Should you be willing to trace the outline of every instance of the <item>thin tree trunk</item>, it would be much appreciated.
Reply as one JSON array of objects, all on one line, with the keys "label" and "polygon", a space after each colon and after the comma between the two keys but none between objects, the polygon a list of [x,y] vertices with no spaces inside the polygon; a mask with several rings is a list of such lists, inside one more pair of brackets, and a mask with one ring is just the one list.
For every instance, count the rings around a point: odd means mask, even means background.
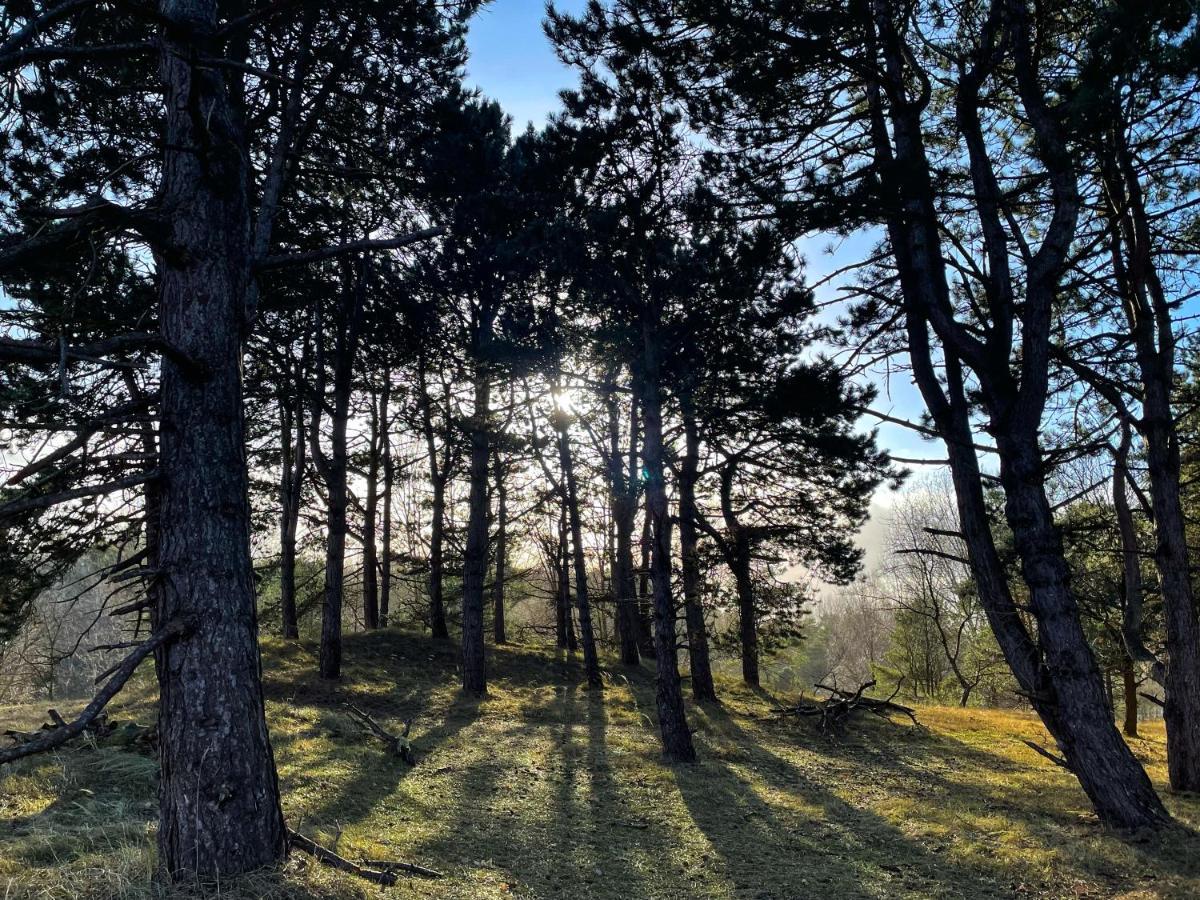
[{"label": "thin tree trunk", "polygon": [[633,532],[637,510],[636,495],[636,475],[638,435],[638,410],[636,398],[631,401],[630,443],[628,455],[633,471],[628,477],[624,471],[625,461],[620,445],[619,406],[615,390],[610,390],[608,400],[610,509],[615,536],[612,571],[612,580],[616,602],[616,624],[622,664],[636,665],[640,662],[637,598],[633,556]]},{"label": "thin tree trunk", "polygon": [[695,495],[699,463],[699,435],[694,417],[685,406],[684,414],[685,450],[680,469],[679,490],[679,520],[683,587],[692,691],[695,701],[716,701],[717,697],[710,663],[708,639],[701,596],[698,526],[698,512]]},{"label": "thin tree trunk", "polygon": [[462,620],[463,686],[468,693],[480,695],[486,692],[483,598],[487,569],[488,531],[488,490],[490,451],[488,434],[490,410],[490,377],[481,364],[475,375],[474,404],[470,437],[471,443],[469,505],[463,583]]},{"label": "thin tree trunk", "polygon": [[640,568],[638,572],[638,591],[637,616],[636,620],[640,653],[647,658],[655,658],[656,648],[652,623],[653,609],[651,566],[652,532],[649,508],[649,498],[647,494],[643,515],[640,542]]},{"label": "thin tree trunk", "polygon": [[376,630],[379,626],[377,525],[379,490],[380,458],[379,446],[380,424],[376,399],[373,395],[370,399],[371,408],[368,462],[366,477],[366,492],[362,538],[363,550],[363,615],[364,627],[368,630]]},{"label": "thin tree trunk", "polygon": [[223,73],[191,62],[211,51],[218,4],[213,0],[161,0],[160,74],[165,94],[161,201],[169,211],[169,243],[188,252],[158,257],[159,315],[163,338],[203,369],[203,375],[183,371],[169,356],[161,362],[158,524],[159,622],[186,617],[196,624],[190,635],[166,645],[159,657],[159,866],[175,881],[228,876],[274,866],[287,854],[287,837],[264,710],[250,547],[250,513],[244,436],[241,340],[250,267],[246,159],[243,135],[229,104]]},{"label": "thin tree trunk", "polygon": [[582,538],[582,524],[578,496],[578,490],[565,415],[556,410],[559,454],[559,462],[563,478],[563,501],[567,510],[573,551],[576,608],[578,612],[586,676],[590,688],[599,689],[603,687],[591,617],[585,556]]},{"label": "thin tree trunk", "polygon": [[656,703],[664,758],[673,762],[690,762],[695,760],[695,751],[686,718],[677,659],[676,617],[671,588],[671,523],[665,481],[658,357],[656,337],[648,324],[643,324],[644,365],[642,388],[642,408],[645,432],[643,454],[646,484],[648,518],[650,522],[652,548],[650,566],[652,581],[656,671]]},{"label": "thin tree trunk", "polygon": [[443,590],[444,578],[444,537],[446,496],[446,486],[449,474],[439,460],[438,450],[433,425],[431,402],[427,392],[425,373],[425,361],[423,357],[418,365],[419,389],[419,400],[422,417],[422,424],[427,450],[432,491],[429,572],[429,595],[431,636],[436,639],[447,639],[449,635],[446,618]]},{"label": "thin tree trunk", "polygon": [[388,627],[391,601],[392,567],[392,506],[395,476],[395,469],[390,440],[390,409],[391,371],[385,369],[383,387],[380,402],[382,464],[384,473],[382,515],[382,544],[379,619],[380,627]]},{"label": "thin tree trunk", "polygon": [[282,434],[281,488],[280,507],[281,511],[280,530],[281,553],[280,562],[280,588],[282,632],[284,638],[294,640],[299,636],[297,615],[295,574],[297,533],[305,463],[306,436],[304,414],[303,390],[297,385],[295,410],[289,409],[287,397],[280,400],[284,419],[281,424]]},{"label": "thin tree trunk", "polygon": [[502,460],[498,453],[496,456],[495,477],[497,501],[497,526],[494,577],[492,592],[494,639],[499,646],[507,643],[505,615],[505,588],[507,557],[507,530],[508,518],[507,495],[507,481]]}]

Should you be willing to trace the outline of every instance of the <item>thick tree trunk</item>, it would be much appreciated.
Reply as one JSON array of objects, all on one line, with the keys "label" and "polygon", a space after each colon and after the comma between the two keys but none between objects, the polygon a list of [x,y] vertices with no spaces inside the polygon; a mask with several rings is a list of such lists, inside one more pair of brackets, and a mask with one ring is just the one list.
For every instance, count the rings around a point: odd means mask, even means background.
[{"label": "thick tree trunk", "polygon": [[495,480],[497,500],[497,527],[493,585],[492,592],[494,639],[497,645],[507,644],[505,613],[505,586],[507,558],[507,520],[508,516],[507,497],[507,481],[502,460],[497,453],[495,468]]},{"label": "thick tree trunk", "polygon": [[656,671],[656,703],[664,758],[673,762],[690,762],[695,760],[695,751],[686,718],[678,665],[676,631],[676,616],[671,587],[671,523],[666,485],[663,452],[661,397],[656,337],[651,328],[643,325],[644,363],[642,390],[642,408],[645,432],[643,454],[645,472],[648,516],[650,521],[652,550],[650,564],[653,604]]},{"label": "thick tree trunk", "polygon": [[699,463],[699,436],[694,418],[684,409],[685,451],[680,468],[679,489],[679,516],[682,574],[691,680],[693,698],[698,701],[717,701],[710,661],[707,631],[701,597],[701,588],[698,527],[698,511],[695,494]]},{"label": "thick tree trunk", "polygon": [[379,419],[376,401],[372,396],[371,405],[368,463],[366,475],[366,493],[362,536],[363,554],[363,622],[366,630],[376,630],[379,626],[377,525],[379,490],[380,459],[379,446]]},{"label": "thick tree trunk", "polygon": [[164,20],[160,72],[165,94],[161,202],[169,211],[169,243],[180,251],[159,257],[160,324],[165,341],[195,362],[200,372],[185,371],[166,355],[161,368],[158,520],[159,622],[183,617],[195,623],[191,634],[165,646],[158,659],[160,768],[159,864],[168,877],[179,881],[225,877],[275,865],[287,854],[287,838],[264,712],[250,548],[250,515],[243,418],[241,348],[248,274],[249,218],[244,138],[229,106],[222,71],[190,62],[199,56],[220,55],[215,0],[161,0],[158,11]]},{"label": "thick tree trunk", "polygon": [[575,581],[575,597],[580,627],[580,638],[582,642],[586,677],[589,688],[598,689],[603,687],[592,623],[585,556],[582,535],[582,522],[579,507],[578,490],[565,416],[557,411],[557,433],[559,452],[559,462],[563,478],[563,501],[567,510],[570,530]]},{"label": "thick tree trunk", "polygon": [[469,694],[481,695],[486,692],[484,628],[484,593],[488,559],[488,489],[490,452],[489,429],[491,381],[482,367],[475,373],[474,408],[471,425],[471,439],[469,507],[464,565],[462,619],[463,687]]}]

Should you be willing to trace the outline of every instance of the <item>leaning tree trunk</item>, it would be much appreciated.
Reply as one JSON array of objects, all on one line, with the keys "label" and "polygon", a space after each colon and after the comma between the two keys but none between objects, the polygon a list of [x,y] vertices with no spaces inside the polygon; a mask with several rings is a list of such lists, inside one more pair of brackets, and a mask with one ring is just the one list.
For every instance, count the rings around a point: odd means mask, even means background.
[{"label": "leaning tree trunk", "polygon": [[507,644],[505,616],[505,587],[507,556],[507,481],[505,476],[504,465],[498,453],[496,459],[495,474],[497,501],[497,526],[494,577],[492,592],[494,638],[497,645]]},{"label": "leaning tree trunk", "polygon": [[679,519],[683,589],[693,698],[697,701],[716,701],[717,697],[710,663],[708,640],[701,595],[698,525],[699,514],[695,494],[699,463],[699,437],[695,419],[684,409],[685,451],[680,468],[679,489]]},{"label": "leaning tree trunk", "polygon": [[371,397],[371,417],[369,439],[369,456],[366,477],[366,492],[362,538],[363,548],[363,615],[364,627],[370,631],[379,628],[377,521],[378,512],[380,463],[379,440],[380,424],[375,398]]},{"label": "leaning tree trunk", "polygon": [[161,0],[158,11],[162,19],[160,72],[166,98],[161,200],[168,216],[169,244],[181,250],[158,258],[160,324],[165,342],[193,363],[185,370],[169,356],[161,363],[158,550],[159,620],[191,619],[193,633],[165,647],[159,658],[159,865],[172,880],[225,877],[275,865],[287,854],[287,838],[264,711],[250,548],[250,515],[243,418],[241,348],[250,258],[245,141],[230,106],[221,70],[194,63],[199,56],[220,56],[215,0]]},{"label": "leaning tree trunk", "polygon": [[656,702],[664,758],[673,762],[695,761],[695,751],[686,718],[677,657],[676,616],[671,587],[671,522],[665,479],[662,430],[661,391],[659,384],[658,350],[652,329],[643,325],[644,363],[642,390],[642,407],[645,433],[643,453],[647,498],[647,512],[651,525],[651,565],[656,671]]},{"label": "leaning tree trunk", "polygon": [[490,411],[490,376],[481,364],[475,376],[474,405],[470,435],[471,439],[469,505],[464,565],[462,615],[463,687],[469,693],[480,695],[486,692],[484,629],[484,592],[486,577],[488,549],[488,489],[490,452],[488,431]]},{"label": "leaning tree trunk", "polygon": [[578,490],[565,415],[558,413],[557,432],[559,451],[559,462],[563,477],[563,501],[568,513],[571,537],[576,592],[575,597],[578,612],[586,675],[589,688],[599,689],[603,686],[591,616],[586,565],[582,535],[582,524],[579,506]]},{"label": "leaning tree trunk", "polygon": [[1012,531],[1024,581],[1028,585],[1046,667],[1051,674],[1060,730],[1055,734],[1064,756],[1103,820],[1131,824],[1167,818],[1145,772],[1115,728],[1100,673],[1080,620],[1059,535],[1044,491],[1041,453],[1034,438],[998,435],[1001,483],[1005,493],[1005,517]]}]

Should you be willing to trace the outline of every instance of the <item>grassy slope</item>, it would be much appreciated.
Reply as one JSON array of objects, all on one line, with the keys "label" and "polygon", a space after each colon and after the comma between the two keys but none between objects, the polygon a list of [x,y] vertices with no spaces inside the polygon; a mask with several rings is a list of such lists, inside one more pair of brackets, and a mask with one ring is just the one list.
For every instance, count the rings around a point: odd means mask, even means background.
[{"label": "grassy slope", "polygon": [[[928,708],[919,714],[929,731],[874,720],[856,722],[840,740],[819,736],[809,722],[768,722],[766,699],[728,684],[722,706],[690,710],[701,756],[698,765],[668,768],[658,762],[650,672],[618,673],[602,698],[582,689],[578,667],[531,648],[503,648],[492,653],[493,688],[482,702],[458,696],[454,647],[392,632],[348,638],[346,678],[336,687],[317,683],[311,650],[270,640],[264,648],[269,712],[289,823],[349,857],[409,859],[448,873],[442,881],[409,880],[385,890],[294,858],[285,871],[222,886],[222,897],[640,897],[833,898],[856,897],[1200,897],[1200,799],[1167,797],[1175,815],[1188,826],[1151,841],[1122,838],[1100,831],[1073,779],[1022,746],[1020,738],[1046,739],[1027,715]],[[155,764],[141,755],[109,750],[70,751],[0,770],[0,897],[165,896],[152,885]],[[412,716],[416,769],[383,755],[340,710],[349,699],[390,725]],[[1134,748],[1160,786],[1165,777],[1162,731],[1151,726]],[[0,727],[39,722],[42,709],[0,708]],[[125,716],[149,717],[149,688],[125,699]]]}]

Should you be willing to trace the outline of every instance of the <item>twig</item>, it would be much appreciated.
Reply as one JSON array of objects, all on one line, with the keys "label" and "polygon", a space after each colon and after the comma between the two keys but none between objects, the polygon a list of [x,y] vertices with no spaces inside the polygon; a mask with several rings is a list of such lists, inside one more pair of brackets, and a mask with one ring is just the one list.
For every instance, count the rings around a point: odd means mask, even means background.
[{"label": "twig", "polygon": [[1071,768],[1065,759],[1049,751],[1032,741],[1024,739],[1023,743],[1045,758],[1070,772]]}]

